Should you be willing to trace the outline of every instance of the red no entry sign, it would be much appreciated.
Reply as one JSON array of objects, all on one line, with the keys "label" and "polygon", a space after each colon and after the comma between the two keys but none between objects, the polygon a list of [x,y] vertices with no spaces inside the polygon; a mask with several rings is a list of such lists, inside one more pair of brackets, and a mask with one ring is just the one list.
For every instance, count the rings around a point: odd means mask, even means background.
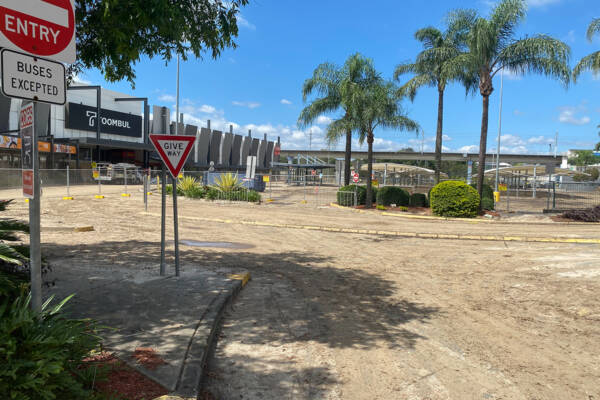
[{"label": "red no entry sign", "polygon": [[358,174],[354,174],[356,175],[353,175],[353,181],[354,183],[358,183],[359,179],[359,175]]},{"label": "red no entry sign", "polygon": [[73,0],[1,0],[0,5],[0,47],[10,48],[26,52],[31,55],[43,57],[67,63],[74,63],[76,58],[75,49],[75,21]]}]

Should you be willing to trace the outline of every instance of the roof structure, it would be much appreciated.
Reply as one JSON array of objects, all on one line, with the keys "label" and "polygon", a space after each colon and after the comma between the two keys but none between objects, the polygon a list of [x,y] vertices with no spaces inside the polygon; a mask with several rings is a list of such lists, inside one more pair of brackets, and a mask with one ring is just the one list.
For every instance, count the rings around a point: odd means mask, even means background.
[{"label": "roof structure", "polygon": [[[429,169],[412,165],[401,164],[395,163],[373,163],[373,171],[382,172],[387,171],[388,174],[407,174],[430,175],[434,175],[436,171]],[[360,167],[360,171],[367,171],[369,165],[365,164]],[[445,173],[441,172],[441,176],[448,177]]]},{"label": "roof structure", "polygon": [[[535,171],[535,176],[542,176],[549,175],[546,170],[546,165],[526,165],[522,166],[516,166],[501,168],[499,170],[499,176],[533,176]],[[556,167],[552,173],[553,176],[572,176],[578,174],[582,174],[582,172],[575,171],[567,169]],[[485,171],[485,176],[492,176],[496,174],[496,170],[497,169],[493,168]]]}]

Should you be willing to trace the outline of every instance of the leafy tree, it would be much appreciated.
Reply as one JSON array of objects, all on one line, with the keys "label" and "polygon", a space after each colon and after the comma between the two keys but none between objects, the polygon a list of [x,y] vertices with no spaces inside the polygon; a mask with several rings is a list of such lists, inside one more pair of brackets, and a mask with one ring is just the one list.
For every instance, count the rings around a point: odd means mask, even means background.
[{"label": "leafy tree", "polygon": [[568,158],[569,164],[577,166],[582,166],[582,167],[595,164],[600,163],[600,157],[593,154],[593,151],[589,150],[578,150],[574,152],[573,156]]},{"label": "leafy tree", "polygon": [[[573,79],[575,82],[583,71],[590,70],[595,73],[600,73],[600,51],[596,51],[580,60],[576,66],[573,70]],[[591,42],[595,34],[600,34],[600,18],[593,19],[588,28],[586,36],[589,42]]]},{"label": "leafy tree", "polygon": [[334,121],[328,126],[327,138],[331,143],[336,141],[344,135],[346,140],[345,153],[344,185],[348,186],[350,177],[352,132],[356,129],[351,118],[352,111],[350,107],[354,93],[375,75],[375,72],[372,61],[357,53],[348,58],[342,67],[329,63],[320,64],[313,72],[313,76],[305,81],[302,88],[303,98],[305,102],[310,95],[316,92],[320,97],[315,99],[301,111],[298,121],[299,126],[306,127],[320,116],[342,109],[344,113],[342,117]]},{"label": "leafy tree", "polygon": [[366,88],[356,92],[352,98],[353,104],[351,108],[354,111],[351,117],[355,124],[359,129],[359,141],[362,145],[366,139],[368,146],[368,169],[366,187],[366,208],[371,208],[373,200],[373,190],[371,186],[371,182],[373,162],[373,153],[374,133],[377,128],[393,128],[418,132],[420,128],[418,123],[408,118],[399,103],[402,97],[396,86],[391,82],[386,82],[377,74]]},{"label": "leafy tree", "polygon": [[[493,77],[503,69],[519,74],[534,72],[555,78],[568,85],[571,75],[568,63],[570,55],[570,47],[563,42],[546,35],[536,35],[517,40],[514,39],[515,32],[520,22],[524,19],[527,7],[525,0],[502,0],[492,10],[489,18],[477,17],[473,19],[466,41],[468,52],[459,55],[450,61],[447,68],[465,72],[466,78],[463,82],[468,90],[476,82],[483,101],[478,167],[477,191],[482,195],[487,143],[489,98],[493,91]],[[471,73],[477,73],[477,82],[468,79]]]},{"label": "leafy tree", "polygon": [[[595,146],[595,151],[600,151],[600,142],[598,142]],[[597,128],[600,129],[600,125],[598,125]],[[600,132],[598,132],[599,137],[600,136]]]},{"label": "leafy tree", "polygon": [[133,87],[135,76],[133,66],[143,56],[151,57],[159,56],[168,61],[177,53],[185,61],[190,53],[199,59],[206,51],[214,58],[218,57],[223,49],[237,46],[233,39],[238,35],[237,16],[240,7],[248,4],[249,0],[126,0],[76,0],[76,34],[78,61],[71,66],[70,72],[74,74],[88,68],[96,68],[104,72],[106,81],[117,81],[126,78]]},{"label": "leafy tree", "polygon": [[398,80],[399,76],[408,73],[415,75],[400,90],[408,94],[411,100],[414,100],[417,91],[423,87],[436,87],[438,94],[437,124],[435,152],[435,182],[439,183],[440,177],[443,129],[444,91],[450,82],[456,80],[464,80],[463,71],[446,67],[448,62],[460,54],[466,49],[464,44],[470,23],[473,18],[473,13],[469,11],[460,11],[452,14],[447,29],[443,32],[434,27],[428,27],[418,30],[415,34],[415,39],[422,43],[424,50],[419,53],[414,63],[406,63],[398,65],[394,73],[394,79]]}]

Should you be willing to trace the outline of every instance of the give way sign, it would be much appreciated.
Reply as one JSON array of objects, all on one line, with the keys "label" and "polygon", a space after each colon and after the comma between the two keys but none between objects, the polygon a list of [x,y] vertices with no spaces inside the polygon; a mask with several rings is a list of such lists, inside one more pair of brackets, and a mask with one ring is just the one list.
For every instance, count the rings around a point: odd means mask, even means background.
[{"label": "give way sign", "polygon": [[47,58],[66,63],[74,63],[76,59],[75,30],[74,0],[0,0],[0,46],[21,51],[31,55]]},{"label": "give way sign", "polygon": [[165,164],[174,178],[177,178],[189,155],[195,141],[195,136],[186,136],[158,135],[152,134],[148,136]]}]

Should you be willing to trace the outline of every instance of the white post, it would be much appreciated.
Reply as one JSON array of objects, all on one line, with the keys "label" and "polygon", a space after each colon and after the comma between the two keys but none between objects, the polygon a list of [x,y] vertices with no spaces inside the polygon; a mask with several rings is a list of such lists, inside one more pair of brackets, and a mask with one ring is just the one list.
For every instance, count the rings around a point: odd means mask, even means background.
[{"label": "white post", "polygon": [[67,191],[67,197],[70,197],[70,185],[69,166],[68,163],[66,169]]},{"label": "white post", "polygon": [[534,174],[533,185],[533,189],[532,198],[536,198],[536,194],[537,178],[537,165],[538,164],[534,165],[533,174]]}]

